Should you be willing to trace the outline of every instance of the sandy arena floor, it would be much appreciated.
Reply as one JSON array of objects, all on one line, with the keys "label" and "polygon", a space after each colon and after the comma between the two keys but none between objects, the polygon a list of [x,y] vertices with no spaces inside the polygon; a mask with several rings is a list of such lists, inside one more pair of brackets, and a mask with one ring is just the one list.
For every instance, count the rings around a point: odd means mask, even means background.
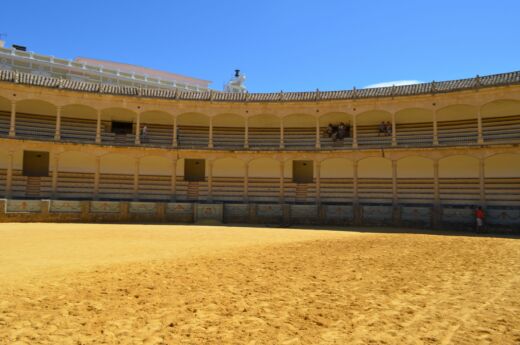
[{"label": "sandy arena floor", "polygon": [[0,224],[0,344],[327,344],[520,344],[520,239],[484,237],[369,233],[251,228],[179,226],[50,224]]}]

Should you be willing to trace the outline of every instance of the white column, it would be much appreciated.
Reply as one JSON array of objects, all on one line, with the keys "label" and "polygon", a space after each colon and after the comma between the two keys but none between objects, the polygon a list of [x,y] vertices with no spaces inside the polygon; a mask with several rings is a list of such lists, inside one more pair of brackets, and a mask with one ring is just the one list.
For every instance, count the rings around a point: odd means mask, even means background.
[{"label": "white column", "polygon": [[392,140],[392,146],[397,146],[396,129],[396,116],[394,111],[392,114],[391,120],[392,118],[392,131],[391,136],[392,134],[391,142]]},{"label": "white column", "polygon": [[213,199],[213,192],[212,187],[213,183],[213,162],[212,160],[208,160],[208,201],[212,201]]},{"label": "white column", "polygon": [[280,148],[284,148],[284,127],[283,118],[281,118],[280,121],[280,141],[279,146]]},{"label": "white column", "polygon": [[177,117],[174,117],[173,122],[173,140],[172,145],[173,147],[177,147],[178,145],[178,141],[177,134],[178,130],[177,125]]},{"label": "white column", "polygon": [[56,123],[54,140],[57,141],[61,140],[61,106],[59,106],[57,107],[56,118]]},{"label": "white column", "polygon": [[210,117],[209,124],[209,135],[208,148],[213,148],[213,117]]},{"label": "white column", "polygon": [[477,143],[480,144],[484,144],[483,134],[482,119],[481,113],[479,107],[477,114],[477,126],[478,136]]},{"label": "white column", "polygon": [[249,130],[248,117],[246,117],[245,120],[245,126],[244,143],[244,148],[249,148]]},{"label": "white column", "polygon": [[173,159],[172,161],[172,165],[171,184],[171,192],[172,196],[171,199],[174,200],[176,199],[176,182],[177,164],[177,159]]},{"label": "white column", "polygon": [[357,121],[356,116],[353,116],[352,134],[352,146],[353,148],[357,148],[358,147],[357,134]]},{"label": "white column", "polygon": [[56,153],[53,156],[53,161],[52,178],[52,182],[51,189],[52,197],[56,197],[57,195],[57,187],[58,177],[59,159],[59,155],[60,154]]},{"label": "white column", "polygon": [[243,198],[244,202],[247,202],[248,200],[248,188],[249,170],[249,161],[247,161],[243,164],[245,164],[244,184],[243,189]]},{"label": "white column", "polygon": [[134,165],[134,174],[133,189],[133,193],[134,199],[136,199],[137,200],[139,196],[139,185],[140,165],[140,158],[135,158]]},{"label": "white column", "polygon": [[279,190],[279,195],[280,203],[283,203],[284,201],[284,174],[285,176],[284,167],[285,163],[286,162],[282,161],[280,163],[280,178],[279,185],[280,183]]},{"label": "white column", "polygon": [[320,133],[320,124],[319,117],[317,117],[316,120],[316,142],[315,146],[318,150],[321,146]]},{"label": "white column", "polygon": [[316,203],[319,205],[321,202],[321,194],[320,189],[321,181],[321,162],[319,161],[315,161],[315,179],[316,199]]},{"label": "white column", "polygon": [[481,158],[479,162],[479,177],[480,197],[480,206],[484,206],[486,202],[485,193],[485,159]]},{"label": "white column", "polygon": [[439,145],[438,134],[437,114],[437,113],[436,109],[434,109],[433,112],[433,145]]},{"label": "white column", "polygon": [[16,133],[16,103],[17,102],[13,101],[11,103],[11,115],[10,120],[9,137],[15,137]]},{"label": "white column", "polygon": [[135,143],[136,145],[140,145],[140,135],[141,131],[140,124],[140,112],[138,112],[136,117],[136,121],[135,138]]},{"label": "white column", "polygon": [[96,165],[95,166],[94,185],[94,198],[97,198],[99,194],[100,174],[100,161],[101,157],[97,156],[96,156],[95,160]]},{"label": "white column", "polygon": [[434,204],[439,206],[440,202],[440,197],[439,178],[439,162],[440,161],[436,160],[433,162],[434,184],[433,182],[434,188]]},{"label": "white column", "polygon": [[100,144],[101,142],[101,111],[99,110],[97,110],[97,115],[96,130],[96,134],[95,143]]},{"label": "white column", "polygon": [[6,177],[6,198],[10,198],[12,194],[12,177],[13,171],[14,153],[10,151],[8,154],[8,161]]}]

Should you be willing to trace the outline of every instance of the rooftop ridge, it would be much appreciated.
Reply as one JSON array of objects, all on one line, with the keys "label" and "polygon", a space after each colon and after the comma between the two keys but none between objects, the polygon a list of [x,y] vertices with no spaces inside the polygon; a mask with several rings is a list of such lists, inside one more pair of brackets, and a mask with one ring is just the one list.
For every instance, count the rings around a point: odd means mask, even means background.
[{"label": "rooftop ridge", "polygon": [[36,75],[28,73],[0,69],[0,81],[20,84],[85,92],[116,95],[166,99],[220,102],[297,102],[309,101],[316,102],[331,100],[365,99],[374,98],[408,96],[426,94],[433,94],[446,93],[454,91],[520,84],[520,71],[509,72],[470,78],[407,85],[360,89],[325,91],[319,91],[319,99],[315,91],[285,92],[280,97],[281,92],[265,93],[249,93],[245,96],[232,93],[227,93],[219,91],[205,92],[175,91],[157,88],[144,88],[129,86],[121,86],[72,80]]}]

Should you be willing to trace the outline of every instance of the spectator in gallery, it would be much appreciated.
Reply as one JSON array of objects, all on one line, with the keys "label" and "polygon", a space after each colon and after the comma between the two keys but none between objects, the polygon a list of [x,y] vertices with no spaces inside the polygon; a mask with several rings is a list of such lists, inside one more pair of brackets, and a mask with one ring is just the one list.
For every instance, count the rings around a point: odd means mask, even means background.
[{"label": "spectator in gallery", "polygon": [[390,122],[391,121],[387,121],[385,125],[386,127],[386,135],[388,136],[392,135],[392,126]]},{"label": "spectator in gallery", "polygon": [[346,134],[346,127],[344,123],[342,121],[338,127],[338,136],[337,134],[338,139],[343,140],[345,138]]},{"label": "spectator in gallery", "polygon": [[142,129],[141,135],[141,139],[144,141],[148,140],[147,139],[147,125],[145,124]]},{"label": "spectator in gallery", "polygon": [[382,121],[379,126],[379,132],[378,136],[382,136],[381,135],[385,136],[387,132],[386,125],[384,121]]},{"label": "spectator in gallery", "polygon": [[484,222],[485,214],[481,206],[478,206],[478,207],[475,212],[476,224],[476,232],[478,233],[482,233],[483,231]]}]

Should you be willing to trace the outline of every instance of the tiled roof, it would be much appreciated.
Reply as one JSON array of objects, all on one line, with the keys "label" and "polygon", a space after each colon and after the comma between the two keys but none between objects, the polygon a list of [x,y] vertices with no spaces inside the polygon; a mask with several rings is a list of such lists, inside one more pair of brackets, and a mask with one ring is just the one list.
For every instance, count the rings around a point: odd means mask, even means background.
[{"label": "tiled roof", "polygon": [[76,91],[115,95],[134,96],[153,98],[220,102],[289,102],[358,99],[385,97],[392,97],[451,92],[461,90],[520,84],[520,71],[464,79],[399,86],[333,91],[297,92],[259,93],[227,93],[216,91],[194,92],[175,90],[132,87],[76,81],[51,77],[41,76],[26,73],[4,70],[0,70],[0,81],[52,88],[57,88]]}]

